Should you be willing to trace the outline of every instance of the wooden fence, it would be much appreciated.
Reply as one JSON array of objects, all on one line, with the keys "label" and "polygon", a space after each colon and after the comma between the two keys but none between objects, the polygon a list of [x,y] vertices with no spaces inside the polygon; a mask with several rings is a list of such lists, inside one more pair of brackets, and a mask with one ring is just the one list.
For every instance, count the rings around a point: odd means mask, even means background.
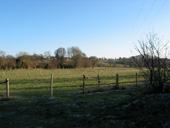
[{"label": "wooden fence", "polygon": [[144,82],[143,81],[139,81],[138,79],[139,75],[137,73],[133,76],[131,77],[134,77],[134,81],[130,82],[119,82],[119,74],[116,74],[116,78],[115,81],[117,82],[109,83],[102,83],[102,82],[99,75],[97,75],[97,79],[93,78],[86,77],[83,73],[83,93],[85,93],[85,85],[87,84],[86,80],[87,82],[87,79],[89,79],[97,81],[96,85],[97,84],[100,88],[102,84],[103,85],[112,85],[110,86],[114,85],[115,88],[119,89],[119,85],[122,84],[133,84],[131,83],[135,84],[136,87],[138,87],[138,83],[140,82]]},{"label": "wooden fence", "polygon": [[[102,81],[99,75],[97,75],[97,78],[92,78],[86,77],[83,73],[83,93],[85,93],[85,88],[87,83],[88,85],[87,80],[87,79],[91,79],[92,80],[97,81],[95,85],[99,85],[97,86],[100,87],[103,85],[110,85],[118,89],[119,89],[119,85],[123,83],[125,84],[129,83],[133,83],[134,84],[135,82],[135,86],[138,86],[138,82],[143,82],[138,80],[138,75],[137,73],[133,76],[135,81],[129,82],[119,82],[119,76],[120,78],[119,74],[116,74],[116,76],[115,81],[117,82],[110,83],[106,83],[102,82]],[[7,83],[6,84],[6,98],[9,98],[9,80],[7,77],[6,81],[0,83],[1,84]],[[50,96],[53,97],[53,74],[51,74],[50,87]]]},{"label": "wooden fence", "polygon": [[1,84],[7,83],[6,84],[6,98],[9,98],[9,79],[7,77],[6,81],[0,83]]}]

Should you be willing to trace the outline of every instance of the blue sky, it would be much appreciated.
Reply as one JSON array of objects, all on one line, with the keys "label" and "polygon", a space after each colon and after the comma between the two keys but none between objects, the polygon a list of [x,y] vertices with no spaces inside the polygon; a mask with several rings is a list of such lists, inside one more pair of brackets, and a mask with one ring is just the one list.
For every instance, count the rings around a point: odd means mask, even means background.
[{"label": "blue sky", "polygon": [[134,47],[138,40],[144,39],[146,34],[152,31],[156,32],[160,37],[164,36],[165,41],[170,39],[170,0],[0,0],[0,50],[5,51],[6,53],[14,56],[21,51],[27,52],[30,54],[44,54],[45,51],[50,51],[52,56],[54,55],[54,51],[60,47],[68,48],[74,46],[79,47],[88,57],[93,56],[110,58],[129,57],[133,55]]}]

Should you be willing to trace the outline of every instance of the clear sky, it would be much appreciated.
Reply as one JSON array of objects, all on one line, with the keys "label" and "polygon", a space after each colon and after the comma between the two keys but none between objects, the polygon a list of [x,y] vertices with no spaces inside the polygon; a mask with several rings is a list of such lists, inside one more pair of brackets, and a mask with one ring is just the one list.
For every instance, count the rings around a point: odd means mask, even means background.
[{"label": "clear sky", "polygon": [[54,51],[60,47],[68,48],[74,46],[79,47],[88,57],[93,56],[110,58],[129,57],[134,54],[130,51],[134,51],[134,45],[139,40],[143,39],[147,33],[153,31],[164,37],[168,40],[170,39],[170,0],[0,0],[0,50],[5,51],[6,53],[14,56],[21,51],[27,52],[30,54],[44,54],[45,51],[50,51],[52,55],[54,55]]}]

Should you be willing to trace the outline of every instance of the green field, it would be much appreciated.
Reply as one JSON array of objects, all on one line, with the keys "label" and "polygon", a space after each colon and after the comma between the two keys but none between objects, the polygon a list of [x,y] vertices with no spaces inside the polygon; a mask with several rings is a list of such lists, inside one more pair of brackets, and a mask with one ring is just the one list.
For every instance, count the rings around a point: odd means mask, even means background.
[{"label": "green field", "polygon": [[[144,87],[142,83],[139,83],[139,87],[135,87],[135,81],[136,79],[135,74],[140,72],[136,69],[130,68],[88,68],[86,69],[66,69],[44,70],[39,69],[35,70],[22,70],[4,71],[0,71],[0,82],[5,81],[6,78],[9,78],[10,84],[10,98],[8,99],[5,98],[6,94],[6,89],[5,84],[0,85],[0,127],[9,128],[7,127],[26,128],[43,128],[78,127],[82,128],[87,127],[140,127],[149,126],[152,124],[145,125],[145,120],[140,120],[146,117],[141,117],[142,113],[138,113],[140,116],[136,116],[136,111],[139,112],[140,106],[136,109],[133,110],[129,109],[128,104],[138,100],[138,99],[142,98],[143,94]],[[124,87],[127,89],[121,90],[115,90],[111,89],[115,86],[116,78],[116,74],[119,74],[119,87]],[[50,98],[50,86],[51,74],[54,74],[53,83],[54,97]],[[82,94],[82,87],[83,83],[82,79],[83,73],[87,77],[86,81],[85,94]],[[100,87],[98,86],[97,75],[99,75],[101,82]],[[142,76],[137,79],[142,81]],[[93,92],[93,90],[97,90],[100,92]],[[131,82],[133,83],[126,83]]]},{"label": "green field", "polygon": [[[50,86],[51,74],[53,74],[53,83],[54,97],[60,97],[62,98],[67,96],[68,95],[73,95],[77,94],[82,93],[83,80],[82,78],[83,74],[87,77],[86,80],[86,85],[85,89],[86,93],[90,91],[90,90],[99,89],[97,75],[99,75],[101,83],[100,88],[105,90],[111,88],[115,86],[116,80],[116,74],[119,74],[119,78],[120,86],[122,86],[124,82],[135,82],[135,73],[139,71],[135,69],[125,68],[92,68],[90,69],[67,69],[45,70],[23,70],[5,71],[1,71],[0,74],[0,82],[5,81],[6,78],[9,78],[10,82],[10,96],[15,98],[24,99],[30,99],[36,97],[34,96],[39,97],[43,96],[48,97],[50,96]],[[5,88],[7,87],[4,85],[0,85],[0,92],[2,96],[5,96],[6,92]],[[127,83],[126,83],[124,84],[126,87]]]}]

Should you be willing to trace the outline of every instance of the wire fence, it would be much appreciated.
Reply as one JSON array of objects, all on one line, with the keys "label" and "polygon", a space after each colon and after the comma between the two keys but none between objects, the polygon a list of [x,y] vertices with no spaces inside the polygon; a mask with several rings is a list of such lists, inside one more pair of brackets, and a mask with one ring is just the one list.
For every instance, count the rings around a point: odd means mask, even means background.
[{"label": "wire fence", "polygon": [[[17,81],[11,80],[10,85],[12,96],[21,96],[19,95],[26,96],[43,95],[47,95],[51,97],[56,96],[61,92],[61,93],[72,93],[73,91],[79,93],[85,93],[99,91],[103,91],[113,89],[119,89],[126,88],[129,86],[133,86],[137,87],[141,85],[144,81],[143,76],[136,73],[137,74],[132,75],[128,75],[116,74],[117,75],[111,77],[99,75],[99,74],[94,77],[95,76],[90,76],[83,75],[83,78],[72,78],[68,80],[66,79],[68,78],[58,78],[58,79],[51,74],[51,80],[49,76],[48,78],[49,83],[50,84],[46,83],[46,79],[40,79],[34,80],[36,79],[29,80],[25,79],[21,79]],[[6,93],[6,98],[9,98],[9,79],[6,79],[6,81],[0,82],[0,86],[2,84],[1,88],[0,89],[1,90],[3,91],[3,95],[5,91]],[[63,86],[58,83],[62,81],[63,82],[67,82],[64,84],[69,84]],[[6,89],[4,85],[4,84],[6,84]],[[23,86],[26,84],[28,86]],[[23,91],[23,92],[20,91],[24,90]],[[65,90],[65,91],[66,92],[62,91]],[[66,90],[70,90],[68,91],[66,91]],[[61,90],[60,92],[58,91]]]},{"label": "wire fence", "polygon": [[87,91],[89,89],[88,86],[90,86],[92,90],[92,85],[95,89],[95,87],[101,88],[103,87],[108,88],[112,88],[119,89],[123,87],[121,86],[134,86],[139,87],[139,85],[141,85],[144,81],[143,77],[142,75],[138,75],[137,72],[135,75],[121,76],[118,75],[120,74],[116,74],[116,76],[111,79],[113,80],[109,80],[109,81],[113,81],[112,82],[108,82],[108,80],[107,81],[106,80],[102,80],[102,76],[101,78],[98,74],[96,77],[97,78],[93,78],[83,75],[83,93],[85,93],[85,87],[87,87]]}]

